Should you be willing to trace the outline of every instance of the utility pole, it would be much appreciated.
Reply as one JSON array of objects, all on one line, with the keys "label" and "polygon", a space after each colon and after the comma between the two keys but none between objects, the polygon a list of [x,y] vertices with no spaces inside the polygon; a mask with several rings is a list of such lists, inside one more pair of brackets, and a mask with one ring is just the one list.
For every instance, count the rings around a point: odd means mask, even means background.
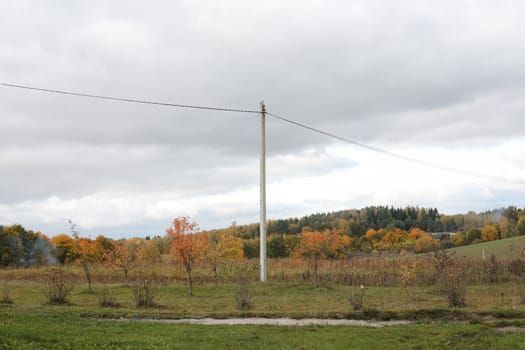
[{"label": "utility pole", "polygon": [[266,158],[265,153],[266,148],[265,131],[265,124],[266,110],[264,102],[263,100],[260,105],[261,107],[261,142],[260,165],[260,281],[265,283],[267,278],[266,267]]}]

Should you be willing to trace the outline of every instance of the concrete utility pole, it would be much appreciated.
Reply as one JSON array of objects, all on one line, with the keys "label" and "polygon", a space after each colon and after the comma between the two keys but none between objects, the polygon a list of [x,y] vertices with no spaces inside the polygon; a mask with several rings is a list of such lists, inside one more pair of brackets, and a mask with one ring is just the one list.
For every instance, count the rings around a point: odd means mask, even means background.
[{"label": "concrete utility pole", "polygon": [[266,146],[265,135],[265,124],[266,110],[264,102],[261,102],[261,142],[260,165],[260,281],[265,283],[267,278],[266,267],[266,167],[265,150]]}]

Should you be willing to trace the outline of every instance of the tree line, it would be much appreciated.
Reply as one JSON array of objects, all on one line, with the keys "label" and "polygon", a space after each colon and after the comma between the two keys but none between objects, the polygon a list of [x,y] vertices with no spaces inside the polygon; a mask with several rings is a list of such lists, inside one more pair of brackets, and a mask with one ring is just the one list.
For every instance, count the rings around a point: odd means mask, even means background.
[{"label": "tree line", "polygon": [[[288,235],[301,233],[305,227],[311,229],[320,231],[328,229],[332,230],[336,229],[351,237],[361,237],[370,229],[378,230],[383,228],[390,229],[396,228],[407,231],[416,227],[426,232],[450,232],[467,231],[473,228],[481,228],[488,224],[499,224],[504,232],[504,236],[510,236],[518,234],[525,234],[525,214],[524,210],[512,207],[496,209],[480,213],[470,212],[464,214],[446,215],[439,213],[438,209],[434,208],[413,207],[397,208],[390,206],[371,206],[360,209],[352,209],[326,213],[318,213],[296,218],[273,220],[268,221],[267,229],[270,234],[275,233]],[[254,224],[237,226],[238,235],[244,239],[255,238],[259,236],[259,224]]]},{"label": "tree line", "polygon": [[[407,238],[411,230],[418,229],[427,233],[449,233],[440,236],[440,248],[447,248],[497,239],[506,238],[518,235],[525,235],[525,209],[519,209],[513,206],[476,213],[471,211],[465,214],[446,215],[439,213],[438,209],[434,208],[411,207],[397,208],[390,206],[371,206],[360,209],[354,209],[325,213],[318,213],[296,218],[269,220],[267,227],[268,234],[267,251],[269,257],[283,257],[290,256],[299,234],[306,231],[336,231],[352,239],[351,251],[360,252],[368,252],[390,250],[398,251],[406,249],[415,250],[415,240]],[[234,222],[229,228],[214,230],[209,232],[230,232],[244,240],[244,253],[246,257],[257,257],[259,253],[259,224],[238,225]],[[384,237],[406,237],[398,241],[412,243],[398,244],[383,244],[381,239],[377,240],[377,235]],[[370,230],[377,232],[376,239],[379,244],[373,245],[367,237]]]},{"label": "tree line", "polygon": [[[336,253],[332,252],[323,253],[328,259],[359,252],[371,253],[388,251],[393,252],[412,251],[417,253],[525,234],[525,210],[511,207],[484,212],[452,215],[441,215],[436,208],[422,208],[416,207],[396,208],[384,206],[379,206],[328,213],[319,213],[302,217],[268,221],[267,253],[270,258],[291,257],[296,255],[306,236],[313,232],[318,235],[325,234],[333,235],[342,242]],[[166,234],[153,237],[114,240],[101,235],[93,239],[80,237],[73,224],[69,235],[65,233],[49,238],[43,233],[25,229],[21,224],[0,227],[0,267],[25,267],[57,264],[80,264],[88,277],[91,264],[106,264],[119,268],[126,277],[128,271],[139,266],[160,262],[165,256],[184,261],[184,255],[176,245],[202,246],[203,255],[198,258],[209,260],[216,276],[222,263],[229,259],[255,258],[259,256],[259,224],[238,225],[234,222],[229,228],[201,232],[196,225],[180,229],[184,216],[173,221],[173,226],[167,229]],[[429,233],[445,231],[455,233],[438,241]],[[187,237],[198,237],[197,244]]]}]

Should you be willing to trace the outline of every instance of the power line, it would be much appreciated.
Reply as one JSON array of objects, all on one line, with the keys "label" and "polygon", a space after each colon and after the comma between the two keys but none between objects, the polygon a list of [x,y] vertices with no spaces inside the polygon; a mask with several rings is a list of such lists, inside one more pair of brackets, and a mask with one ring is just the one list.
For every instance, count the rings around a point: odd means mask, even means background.
[{"label": "power line", "polygon": [[206,110],[219,111],[243,113],[248,113],[257,114],[261,111],[241,109],[204,106],[160,102],[134,99],[90,94],[59,90],[50,89],[34,87],[4,83],[0,83],[0,85],[6,87],[30,90],[42,92],[58,94],[75,96],[91,98],[124,102],[144,104],[164,106],[173,107]]},{"label": "power line", "polygon": [[[504,177],[478,173],[463,169],[410,157],[373,146],[368,145],[333,133],[327,132],[270,112],[266,112],[266,115],[270,116],[295,126],[350,144],[378,153],[391,157],[417,164],[459,174],[485,179],[511,183],[525,185],[525,179]],[[75,96],[132,103],[136,103],[171,107],[218,111],[258,114],[262,111],[241,109],[216,107],[195,105],[180,104],[133,99],[83,93],[34,87],[4,83],[0,83],[1,86],[58,94]]]},{"label": "power line", "polygon": [[275,118],[298,127],[300,127],[319,134],[350,144],[378,153],[391,157],[399,159],[421,165],[464,175],[485,179],[511,183],[525,185],[525,179],[511,178],[478,173],[463,169],[452,167],[437,163],[435,163],[407,156],[396,153],[380,148],[372,146],[331,133],[295,121],[269,112],[266,112],[267,115]]}]

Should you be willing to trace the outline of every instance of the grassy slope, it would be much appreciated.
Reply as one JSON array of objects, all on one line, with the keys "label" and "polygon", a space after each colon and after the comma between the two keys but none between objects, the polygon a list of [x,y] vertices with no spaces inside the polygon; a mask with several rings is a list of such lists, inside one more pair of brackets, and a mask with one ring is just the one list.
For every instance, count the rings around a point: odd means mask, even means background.
[{"label": "grassy slope", "polygon": [[203,326],[130,323],[80,318],[72,313],[34,313],[4,309],[0,311],[0,349],[203,349],[388,349],[392,350],[401,349],[525,349],[525,334],[500,334],[483,325],[454,324],[439,323],[435,324],[416,324],[398,327],[389,327],[377,329],[350,327],[286,327],[264,326]]},{"label": "grassy slope", "polygon": [[477,258],[482,258],[483,254],[483,250],[485,250],[485,256],[487,260],[492,253],[499,259],[514,259],[519,258],[521,253],[525,247],[525,235],[516,237],[493,241],[470,245],[451,249],[458,257]]}]

